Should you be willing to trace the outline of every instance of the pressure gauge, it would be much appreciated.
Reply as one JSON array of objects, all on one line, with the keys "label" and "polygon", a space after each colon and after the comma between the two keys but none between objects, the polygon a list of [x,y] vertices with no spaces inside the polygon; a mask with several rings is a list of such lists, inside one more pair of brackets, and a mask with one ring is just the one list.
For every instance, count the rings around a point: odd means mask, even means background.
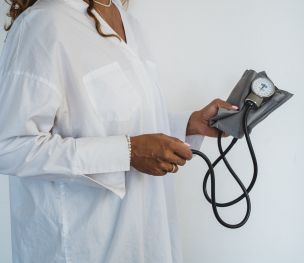
[{"label": "pressure gauge", "polygon": [[255,103],[256,107],[260,107],[263,101],[272,96],[275,92],[275,86],[271,80],[266,76],[260,76],[258,77],[252,81],[251,86],[251,92],[247,97],[245,101],[249,101]]},{"label": "pressure gauge", "polygon": [[270,97],[274,94],[275,90],[275,87],[273,83],[267,78],[263,77],[259,77],[252,82],[251,87],[252,91],[258,96],[264,98]]}]

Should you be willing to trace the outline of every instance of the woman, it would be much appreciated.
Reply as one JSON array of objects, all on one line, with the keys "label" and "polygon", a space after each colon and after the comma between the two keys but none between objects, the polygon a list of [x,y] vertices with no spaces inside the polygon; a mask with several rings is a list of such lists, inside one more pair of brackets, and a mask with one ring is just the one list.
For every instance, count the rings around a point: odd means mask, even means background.
[{"label": "woman", "polygon": [[208,119],[215,115],[219,107],[234,110],[234,106],[217,99],[201,110],[190,113],[168,114],[160,90],[156,84],[153,63],[147,53],[138,23],[126,13],[120,1],[96,0],[12,0],[9,14],[12,20],[0,60],[1,81],[0,102],[0,173],[10,175],[11,220],[12,224],[13,262],[46,262],[165,263],[182,261],[177,221],[174,187],[174,177],[169,173],[174,173],[192,157],[190,148],[200,148],[203,136],[217,136],[217,130],[208,127]]}]

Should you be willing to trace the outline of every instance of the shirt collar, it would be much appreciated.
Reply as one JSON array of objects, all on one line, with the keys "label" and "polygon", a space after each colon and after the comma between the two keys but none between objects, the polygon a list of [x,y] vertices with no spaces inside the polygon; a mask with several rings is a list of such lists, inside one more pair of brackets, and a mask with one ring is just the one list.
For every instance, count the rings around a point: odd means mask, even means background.
[{"label": "shirt collar", "polygon": [[[124,25],[128,44],[125,44],[125,42],[119,42],[119,44],[125,47],[133,56],[137,56],[137,46],[134,37],[134,33],[131,27],[130,26],[122,4],[120,0],[112,0],[114,4],[116,4],[119,9]],[[88,5],[85,1],[81,0],[61,0],[67,2],[70,6],[81,11],[81,12],[86,13],[86,8],[87,10]],[[104,27],[103,30],[107,33],[113,33],[113,32],[109,25],[104,21],[102,17],[98,16],[97,16],[97,19],[101,22]],[[117,44],[117,40],[113,38],[112,41],[116,42]],[[98,11],[97,13],[93,8],[93,13],[94,11],[98,15]]]}]

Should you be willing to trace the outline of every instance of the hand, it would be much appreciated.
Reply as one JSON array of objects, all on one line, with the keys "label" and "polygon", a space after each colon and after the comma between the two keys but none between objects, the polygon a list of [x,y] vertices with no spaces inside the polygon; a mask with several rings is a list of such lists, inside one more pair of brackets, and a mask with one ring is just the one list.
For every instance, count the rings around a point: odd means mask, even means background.
[{"label": "hand", "polygon": [[210,127],[209,124],[209,119],[210,119],[216,115],[220,107],[229,110],[238,110],[238,107],[231,104],[220,99],[215,99],[205,107],[202,109],[198,111],[193,112],[189,119],[187,127],[187,135],[191,135],[198,134],[205,136],[212,137],[217,137],[219,133],[219,130],[215,128]]},{"label": "hand", "polygon": [[132,166],[139,171],[152,175],[158,176],[162,176],[169,172],[177,172],[178,168],[177,165],[182,166],[186,163],[186,161],[192,159],[192,154],[191,150],[188,145],[176,138],[172,137],[162,134],[147,134],[131,137],[131,145],[132,149],[131,156],[131,166]]}]

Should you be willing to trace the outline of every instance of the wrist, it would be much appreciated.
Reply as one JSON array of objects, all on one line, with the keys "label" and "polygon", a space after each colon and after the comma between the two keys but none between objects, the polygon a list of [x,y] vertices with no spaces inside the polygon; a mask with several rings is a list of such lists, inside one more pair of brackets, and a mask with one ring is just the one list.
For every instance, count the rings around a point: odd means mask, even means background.
[{"label": "wrist", "polygon": [[187,137],[189,135],[193,135],[198,134],[198,129],[197,125],[198,126],[197,122],[199,122],[196,120],[199,120],[199,111],[194,111],[190,116],[190,117],[187,124],[186,133]]}]

